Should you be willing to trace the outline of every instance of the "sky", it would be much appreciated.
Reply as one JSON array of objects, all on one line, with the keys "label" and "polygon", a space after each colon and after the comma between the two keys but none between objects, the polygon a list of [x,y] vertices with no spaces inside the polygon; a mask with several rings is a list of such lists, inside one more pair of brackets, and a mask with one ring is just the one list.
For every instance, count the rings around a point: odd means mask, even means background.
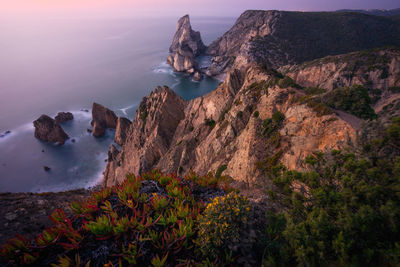
[{"label": "sky", "polygon": [[0,0],[0,16],[23,17],[84,17],[88,18],[93,17],[157,17],[179,16],[185,14],[189,14],[193,16],[216,16],[235,17],[239,15],[244,11],[248,9],[261,9],[268,10],[272,9],[298,11],[327,11],[341,9],[391,9],[400,7],[398,0],[287,0],[200,0],[196,1],[184,0],[90,0]]}]

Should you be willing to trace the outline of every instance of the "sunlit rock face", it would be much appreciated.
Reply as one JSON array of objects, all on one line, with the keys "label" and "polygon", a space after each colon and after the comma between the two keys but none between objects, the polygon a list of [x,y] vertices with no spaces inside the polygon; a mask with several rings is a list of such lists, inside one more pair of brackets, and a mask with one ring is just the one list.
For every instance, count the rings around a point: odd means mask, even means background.
[{"label": "sunlit rock face", "polygon": [[195,73],[198,69],[198,64],[196,60],[196,57],[203,53],[206,49],[206,47],[203,43],[200,34],[200,32],[192,30],[189,16],[187,15],[179,19],[177,26],[176,32],[169,50],[170,54],[167,59],[168,64],[169,64],[173,67],[175,71],[180,72],[186,72],[190,74]]}]

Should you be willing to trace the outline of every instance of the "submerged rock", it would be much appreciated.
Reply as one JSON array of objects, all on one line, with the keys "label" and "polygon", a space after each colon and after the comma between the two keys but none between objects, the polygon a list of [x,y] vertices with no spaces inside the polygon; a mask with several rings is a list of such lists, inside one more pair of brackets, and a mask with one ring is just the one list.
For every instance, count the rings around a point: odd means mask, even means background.
[{"label": "submerged rock", "polygon": [[7,130],[9,131],[6,131],[2,134],[0,134],[0,138],[2,138],[11,133],[11,131]]},{"label": "submerged rock", "polygon": [[122,117],[118,117],[117,121],[116,130],[114,141],[119,145],[122,146],[125,141],[127,135],[127,131],[128,131],[131,124],[131,122],[129,119]]},{"label": "submerged rock", "polygon": [[175,71],[179,72],[183,72],[194,73],[194,71],[198,69],[198,65],[196,57],[203,53],[206,49],[206,47],[203,43],[201,39],[200,32],[192,30],[189,16],[187,15],[179,19],[177,26],[176,32],[169,50],[170,54],[167,59],[167,63],[173,67]]},{"label": "submerged rock", "polygon": [[93,136],[98,137],[104,136],[106,128],[110,128],[115,129],[116,127],[117,117],[114,112],[107,108],[99,104],[95,103],[93,103],[92,112],[92,118],[91,125],[93,126],[92,131]]},{"label": "submerged rock", "polygon": [[73,120],[73,114],[70,112],[59,112],[55,118],[55,121],[58,123],[63,123],[69,121],[69,120]]},{"label": "submerged rock", "polygon": [[61,145],[63,145],[68,138],[69,138],[62,128],[55,120],[50,117],[46,115],[42,115],[41,117],[33,122],[35,129],[35,137],[41,140],[46,142],[57,143]]},{"label": "submerged rock", "polygon": [[46,172],[50,171],[52,169],[50,167],[46,166],[43,167]]}]

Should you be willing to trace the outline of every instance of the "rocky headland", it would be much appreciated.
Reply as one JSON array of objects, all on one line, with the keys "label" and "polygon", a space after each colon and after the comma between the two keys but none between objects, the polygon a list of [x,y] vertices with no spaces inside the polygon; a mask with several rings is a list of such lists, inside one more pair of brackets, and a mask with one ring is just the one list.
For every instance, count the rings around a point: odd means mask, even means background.
[{"label": "rocky headland", "polygon": [[[222,166],[226,166],[224,174],[241,181],[252,183],[263,178],[263,172],[256,166],[267,158],[274,157],[290,169],[305,170],[304,162],[307,157],[318,151],[325,152],[332,150],[358,146],[358,132],[363,119],[353,114],[352,110],[340,110],[329,102],[328,97],[335,89],[360,85],[368,88],[372,86],[374,90],[365,90],[375,100],[371,105],[379,115],[382,107],[398,102],[400,95],[392,90],[400,85],[400,49],[383,49],[328,57],[299,65],[283,67],[278,72],[248,65],[244,72],[234,69],[228,72],[226,79],[216,90],[202,97],[186,102],[167,87],[160,87],[143,99],[136,116],[127,134],[126,140],[117,156],[107,166],[104,180],[106,185],[111,185],[124,179],[126,173],[141,173],[156,168],[166,173],[175,173],[184,177],[192,170],[202,175],[211,172],[215,173]],[[278,126],[269,121],[277,114],[282,115]],[[311,88],[322,88],[314,93]]]}]

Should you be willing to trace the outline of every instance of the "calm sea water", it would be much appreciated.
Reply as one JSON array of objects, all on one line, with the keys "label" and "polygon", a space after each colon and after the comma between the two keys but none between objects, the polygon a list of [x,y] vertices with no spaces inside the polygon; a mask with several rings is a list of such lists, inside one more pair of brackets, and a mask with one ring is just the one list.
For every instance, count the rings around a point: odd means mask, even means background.
[{"label": "calm sea water", "polygon": [[[212,79],[205,79],[200,82],[195,82],[185,75],[173,73],[172,69],[164,62],[175,30],[177,18],[144,20],[129,19],[87,20],[65,20],[57,19],[37,21],[0,21],[0,134],[10,130],[11,133],[0,139],[0,192],[10,191],[14,192],[29,191],[35,192],[56,191],[92,186],[101,181],[106,162],[108,148],[113,141],[114,131],[108,131],[105,137],[97,139],[91,136],[86,130],[90,125],[91,117],[90,108],[93,102],[98,102],[113,110],[120,116],[125,116],[132,120],[140,100],[158,85],[168,85],[187,100],[203,95],[216,87],[220,81]],[[74,115],[75,119],[62,125],[71,138],[63,147],[42,142],[34,138],[34,131],[32,122],[42,114],[53,116],[60,111],[71,111]],[[234,22],[234,18],[192,18],[192,28],[201,31],[204,42],[208,44],[229,29]],[[48,172],[44,172],[44,165],[52,169]]]}]

